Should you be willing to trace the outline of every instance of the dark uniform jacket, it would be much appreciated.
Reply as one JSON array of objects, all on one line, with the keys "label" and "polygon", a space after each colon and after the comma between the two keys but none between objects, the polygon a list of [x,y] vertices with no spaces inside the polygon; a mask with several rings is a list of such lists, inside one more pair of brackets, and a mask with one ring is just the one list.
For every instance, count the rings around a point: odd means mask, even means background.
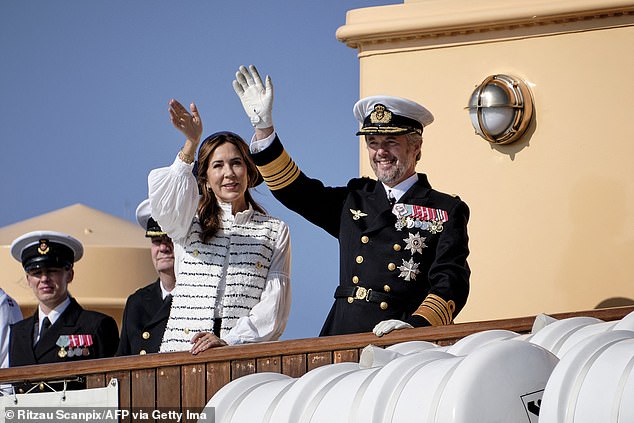
[{"label": "dark uniform jacket", "polygon": [[[405,212],[399,218],[393,213],[382,183],[368,178],[353,179],[344,187],[326,187],[318,180],[309,178],[299,170],[277,138],[266,150],[253,154],[254,160],[275,197],[285,205],[338,239],[340,246],[340,278],[333,305],[322,329],[321,336],[371,331],[382,320],[395,319],[406,321],[415,326],[449,324],[466,303],[469,290],[468,244],[467,227],[469,212],[467,205],[458,198],[433,190],[424,174],[418,174],[418,181],[398,200]],[[407,217],[407,209],[415,213]]]},{"label": "dark uniform jacket", "polygon": [[124,311],[122,325],[120,342],[116,355],[132,355],[158,352],[169,315],[171,304],[171,295],[163,299],[159,280],[140,289],[128,297]]},{"label": "dark uniform jacket", "polygon": [[[113,318],[101,313],[83,309],[72,296],[69,305],[54,323],[34,346],[38,324],[38,310],[33,316],[11,325],[9,352],[10,367],[47,363],[70,362],[81,360],[110,357],[114,356],[119,340],[119,334],[117,324]],[[64,335],[92,335],[92,345],[87,347],[87,354],[60,354],[61,347],[57,345],[59,338]]]}]

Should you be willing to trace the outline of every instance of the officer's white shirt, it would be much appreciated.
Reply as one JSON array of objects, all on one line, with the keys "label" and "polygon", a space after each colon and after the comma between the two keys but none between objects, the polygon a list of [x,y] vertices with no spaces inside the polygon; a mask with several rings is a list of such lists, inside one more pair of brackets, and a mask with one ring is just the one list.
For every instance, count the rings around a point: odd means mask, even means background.
[{"label": "officer's white shirt", "polygon": [[18,305],[5,291],[0,288],[0,368],[7,368],[9,363],[9,359],[8,355],[9,351],[10,325],[23,319],[21,311]]},{"label": "officer's white shirt", "polygon": [[388,186],[383,183],[384,188],[389,198],[390,194],[394,197],[397,203],[403,195],[418,181],[418,175],[415,173],[409,177],[392,188]]},{"label": "officer's white shirt", "polygon": [[159,283],[161,291],[162,298],[164,301],[166,297],[171,294],[171,291],[166,290],[164,286],[162,281],[159,281]]},{"label": "officer's white shirt", "polygon": [[38,335],[36,338],[36,342],[39,341],[39,334],[41,331],[43,319],[47,316],[52,326],[57,321],[60,316],[66,309],[70,304],[70,297],[65,297],[67,298],[47,314],[45,314],[40,305],[38,308],[38,319],[39,324],[38,329]]}]

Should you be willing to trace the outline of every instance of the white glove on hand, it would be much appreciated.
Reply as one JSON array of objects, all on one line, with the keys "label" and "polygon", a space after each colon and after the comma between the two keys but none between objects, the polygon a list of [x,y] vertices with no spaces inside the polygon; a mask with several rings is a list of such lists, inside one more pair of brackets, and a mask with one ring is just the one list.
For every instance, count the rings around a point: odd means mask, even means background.
[{"label": "white glove on hand", "polygon": [[376,336],[380,337],[384,335],[389,333],[394,330],[409,328],[414,328],[411,324],[398,320],[393,319],[391,320],[386,320],[379,323],[374,327],[373,332]]},{"label": "white glove on hand", "polygon": [[248,70],[245,66],[241,66],[236,74],[236,80],[233,81],[233,87],[241,102],[253,126],[260,129],[272,127],[273,86],[269,76],[266,77],[265,85],[263,85],[259,74],[255,66],[250,65]]}]

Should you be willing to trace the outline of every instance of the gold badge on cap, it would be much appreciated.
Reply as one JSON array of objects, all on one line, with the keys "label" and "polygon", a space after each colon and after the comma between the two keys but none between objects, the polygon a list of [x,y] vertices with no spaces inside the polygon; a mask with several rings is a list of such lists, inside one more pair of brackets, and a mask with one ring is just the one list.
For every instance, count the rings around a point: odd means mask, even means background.
[{"label": "gold badge on cap", "polygon": [[48,240],[44,239],[43,239],[41,240],[40,241],[40,246],[39,244],[38,250],[39,254],[44,255],[48,253],[49,251]]},{"label": "gold badge on cap", "polygon": [[370,119],[371,123],[390,123],[392,119],[392,113],[386,109],[385,105],[379,104],[374,105],[374,111],[370,115]]}]

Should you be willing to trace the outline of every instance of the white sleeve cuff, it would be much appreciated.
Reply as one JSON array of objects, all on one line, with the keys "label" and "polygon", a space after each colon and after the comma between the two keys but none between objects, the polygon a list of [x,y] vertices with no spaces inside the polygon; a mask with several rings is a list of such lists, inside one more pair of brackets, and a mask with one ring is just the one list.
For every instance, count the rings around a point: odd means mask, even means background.
[{"label": "white sleeve cuff", "polygon": [[260,140],[256,140],[254,134],[250,143],[250,149],[251,153],[257,153],[265,149],[271,145],[277,135],[274,131],[272,134],[265,138]]}]

